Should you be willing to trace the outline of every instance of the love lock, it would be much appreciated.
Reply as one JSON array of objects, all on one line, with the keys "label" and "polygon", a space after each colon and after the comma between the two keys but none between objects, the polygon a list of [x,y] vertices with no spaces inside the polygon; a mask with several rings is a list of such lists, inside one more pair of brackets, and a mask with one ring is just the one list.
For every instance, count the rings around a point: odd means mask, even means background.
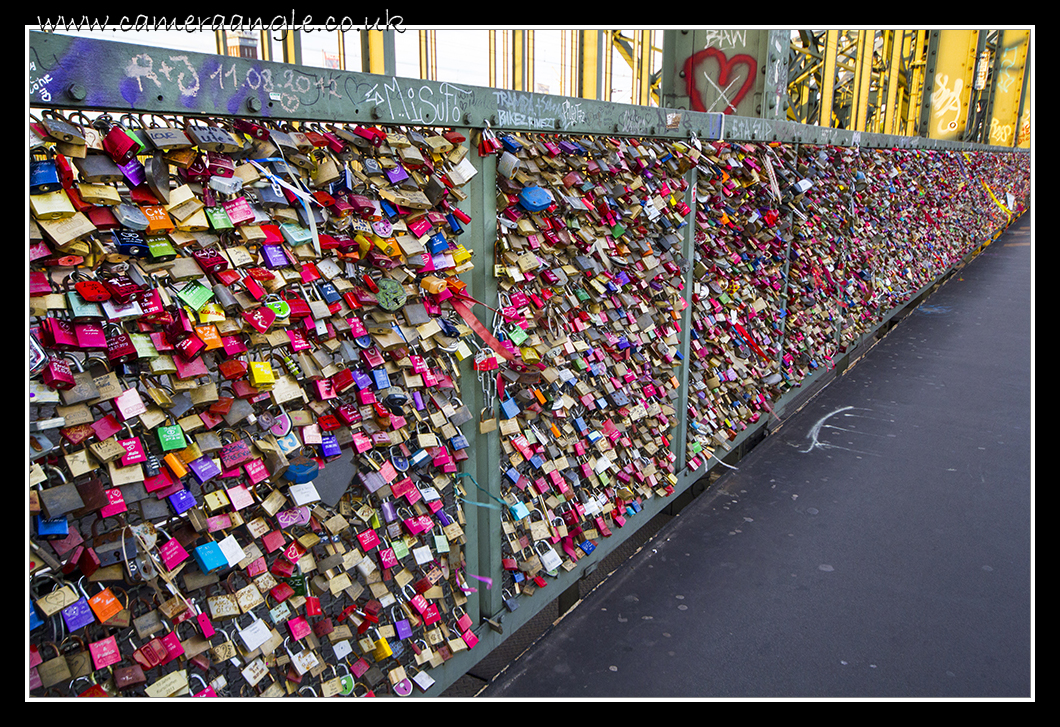
[{"label": "love lock", "polygon": [[308,448],[303,448],[295,457],[290,459],[288,466],[282,477],[293,484],[302,484],[307,483],[315,479],[319,472],[319,466],[317,462],[305,454]]}]

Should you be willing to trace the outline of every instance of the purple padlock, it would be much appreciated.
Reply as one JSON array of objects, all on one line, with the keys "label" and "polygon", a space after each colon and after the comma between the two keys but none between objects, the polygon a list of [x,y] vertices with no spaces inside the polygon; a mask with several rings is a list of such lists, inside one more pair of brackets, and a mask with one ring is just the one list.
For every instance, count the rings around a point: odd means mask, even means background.
[{"label": "purple padlock", "polygon": [[193,507],[197,504],[194,495],[186,489],[182,489],[168,496],[168,500],[175,513],[179,515],[185,512]]},{"label": "purple padlock", "polygon": [[143,165],[135,156],[131,161],[124,165],[118,165],[128,183],[128,188],[138,187],[146,182],[146,173]]},{"label": "purple padlock", "polygon": [[341,448],[338,443],[337,438],[333,435],[324,435],[321,439],[321,450],[324,457],[325,458],[335,457],[341,455]]},{"label": "purple padlock", "polygon": [[412,636],[412,630],[408,620],[403,618],[394,621],[395,632],[399,639],[403,640]]},{"label": "purple padlock", "polygon": [[72,632],[84,627],[92,623],[96,620],[92,611],[86,598],[82,597],[78,601],[63,609],[61,613],[68,631]]},{"label": "purple padlock", "polygon": [[221,474],[221,469],[211,457],[204,456],[192,461],[188,464],[189,468],[195,476],[200,485]]},{"label": "purple padlock", "polygon": [[386,170],[385,174],[389,182],[393,185],[399,184],[399,183],[408,179],[408,174],[404,168],[399,164],[391,169]]},{"label": "purple padlock", "polygon": [[310,509],[306,505],[278,512],[276,516],[278,525],[282,529],[297,525],[305,524],[309,522],[311,515]]},{"label": "purple padlock", "polygon": [[388,499],[381,502],[381,506],[380,506],[385,522],[390,523],[397,519],[398,515],[394,503]]},{"label": "purple padlock", "polygon": [[266,267],[272,269],[289,266],[289,262],[287,257],[281,246],[277,245],[264,245],[261,249],[265,261]]}]

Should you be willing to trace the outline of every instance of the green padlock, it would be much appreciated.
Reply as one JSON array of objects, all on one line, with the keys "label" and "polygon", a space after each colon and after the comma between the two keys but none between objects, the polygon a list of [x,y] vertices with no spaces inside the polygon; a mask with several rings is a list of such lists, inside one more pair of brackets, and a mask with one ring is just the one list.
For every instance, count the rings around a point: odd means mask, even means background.
[{"label": "green padlock", "polygon": [[176,258],[177,254],[172,245],[166,237],[159,236],[153,237],[147,239],[148,249],[153,261],[156,262],[167,262]]},{"label": "green padlock", "polygon": [[288,577],[283,579],[294,591],[293,595],[304,597],[308,595],[307,581],[305,575],[299,575]]},{"label": "green padlock", "polygon": [[311,230],[295,223],[285,222],[280,225],[281,233],[289,245],[297,246],[312,242],[313,238]]},{"label": "green padlock", "polygon": [[228,215],[222,206],[219,205],[215,207],[206,207],[204,210],[208,219],[212,229],[216,231],[224,231],[233,229],[234,227]]},{"label": "green padlock", "polygon": [[158,358],[160,355],[157,349],[154,345],[149,335],[144,333],[129,333],[128,335],[131,342],[135,348],[139,359],[145,359],[150,360]]},{"label": "green padlock", "polygon": [[520,326],[513,326],[512,330],[509,334],[509,339],[518,347],[530,337]]},{"label": "green padlock", "polygon": [[170,424],[158,427],[157,432],[161,448],[166,452],[183,449],[187,447],[187,443],[182,428],[177,424],[173,423],[172,417],[167,416],[167,420]]},{"label": "green padlock", "polygon": [[176,294],[184,303],[197,312],[201,308],[213,298],[213,291],[195,280],[192,280],[185,284]]},{"label": "green padlock", "polygon": [[277,319],[285,319],[289,317],[290,313],[290,305],[284,299],[277,295],[271,295],[264,298],[263,304],[268,308],[276,315]]}]

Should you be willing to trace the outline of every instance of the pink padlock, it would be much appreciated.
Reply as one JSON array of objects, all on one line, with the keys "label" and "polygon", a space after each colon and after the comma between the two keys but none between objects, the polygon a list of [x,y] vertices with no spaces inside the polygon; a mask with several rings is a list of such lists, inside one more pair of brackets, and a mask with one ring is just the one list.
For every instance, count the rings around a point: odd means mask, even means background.
[{"label": "pink padlock", "polygon": [[188,559],[189,555],[180,543],[175,539],[171,538],[159,548],[159,554],[167,571],[171,571],[178,565]]},{"label": "pink padlock", "polygon": [[139,463],[145,462],[147,458],[140,440],[137,436],[131,438],[117,441],[125,449],[125,453],[121,456],[121,465],[124,467]]},{"label": "pink padlock", "polygon": [[298,641],[304,638],[313,630],[304,617],[298,616],[287,621],[287,627],[292,638]]},{"label": "pink padlock", "polygon": [[89,650],[96,670],[102,669],[113,664],[121,662],[122,658],[115,636],[110,636],[106,638],[89,644]]},{"label": "pink padlock", "polygon": [[130,419],[146,412],[147,410],[137,389],[128,389],[114,399],[114,403],[125,422]]}]

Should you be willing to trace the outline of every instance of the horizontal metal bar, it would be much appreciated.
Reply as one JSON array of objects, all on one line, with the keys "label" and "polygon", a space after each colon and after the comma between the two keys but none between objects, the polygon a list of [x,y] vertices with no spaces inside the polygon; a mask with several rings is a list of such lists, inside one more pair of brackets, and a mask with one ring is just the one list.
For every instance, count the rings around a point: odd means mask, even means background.
[{"label": "horizontal metal bar", "polygon": [[120,111],[145,114],[224,115],[294,121],[298,120],[351,123],[412,124],[482,128],[487,125],[500,130],[619,135],[647,135],[663,138],[717,139],[888,148],[955,149],[1012,152],[1012,148],[889,135],[861,133],[780,121],[634,105],[304,66],[176,50],[32,31],[30,37],[30,107]]}]

